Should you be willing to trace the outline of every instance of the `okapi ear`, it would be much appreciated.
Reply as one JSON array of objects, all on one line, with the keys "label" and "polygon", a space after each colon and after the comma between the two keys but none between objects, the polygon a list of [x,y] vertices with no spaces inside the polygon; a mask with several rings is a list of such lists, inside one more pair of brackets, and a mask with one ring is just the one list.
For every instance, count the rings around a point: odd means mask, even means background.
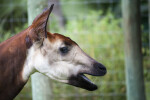
[{"label": "okapi ear", "polygon": [[49,16],[53,9],[54,4],[52,4],[51,7],[45,10],[35,18],[32,24],[32,27],[34,31],[38,36],[40,38],[45,38],[43,37],[47,38],[47,31],[46,27],[47,29],[47,24],[49,17]]}]

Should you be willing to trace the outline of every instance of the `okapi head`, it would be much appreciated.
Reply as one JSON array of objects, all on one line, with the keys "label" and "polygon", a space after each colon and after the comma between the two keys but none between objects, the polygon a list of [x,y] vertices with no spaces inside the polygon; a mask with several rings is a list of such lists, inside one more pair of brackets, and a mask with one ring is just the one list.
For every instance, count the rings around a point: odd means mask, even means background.
[{"label": "okapi head", "polygon": [[29,76],[33,71],[37,71],[51,78],[52,79],[78,87],[92,91],[97,89],[97,86],[88,79],[84,74],[87,74],[95,76],[102,76],[106,74],[106,68],[100,63],[95,60],[89,56],[79,47],[77,43],[73,41],[68,37],[55,33],[46,32],[47,22],[50,14],[53,8],[53,4],[49,9],[46,10],[35,18],[32,24],[29,28],[29,33],[26,38],[26,44],[28,48],[28,54],[27,58],[25,62],[23,73],[23,79],[27,81]]}]

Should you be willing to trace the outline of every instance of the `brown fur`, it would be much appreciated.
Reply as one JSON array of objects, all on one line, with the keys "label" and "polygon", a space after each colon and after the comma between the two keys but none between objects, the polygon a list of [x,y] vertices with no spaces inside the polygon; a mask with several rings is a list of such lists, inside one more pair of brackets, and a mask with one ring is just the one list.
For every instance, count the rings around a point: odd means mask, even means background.
[{"label": "brown fur", "polygon": [[24,62],[26,58],[27,49],[25,39],[27,32],[27,30],[24,31],[7,40],[0,44],[0,100],[12,100],[21,90],[25,84],[26,82],[25,83],[22,79],[22,71],[24,63]]},{"label": "brown fur", "polygon": [[60,34],[56,33],[52,34],[49,32],[47,32],[48,38],[50,41],[50,42],[54,42],[58,40],[61,40],[69,45],[77,45],[77,43],[73,41],[68,37],[66,37]]}]

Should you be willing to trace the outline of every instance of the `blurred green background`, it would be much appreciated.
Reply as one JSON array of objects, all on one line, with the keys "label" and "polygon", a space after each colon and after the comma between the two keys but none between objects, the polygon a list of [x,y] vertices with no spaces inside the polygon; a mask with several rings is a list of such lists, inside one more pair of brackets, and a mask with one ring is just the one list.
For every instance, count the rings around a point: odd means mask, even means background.
[{"label": "blurred green background", "polygon": [[[84,51],[91,56],[100,62],[106,65],[108,72],[106,76],[102,77],[94,77],[88,76],[91,80],[99,86],[98,90],[91,92],[64,84],[57,82],[53,80],[51,82],[51,86],[54,100],[126,100],[126,94],[125,96],[126,90],[125,78],[124,53],[124,36],[122,28],[121,4],[120,0],[58,0],[60,5],[63,16],[64,23],[60,25],[60,23],[53,13],[50,19],[50,30],[53,34],[53,32],[62,34],[68,36],[79,44]],[[0,42],[5,40],[23,30],[28,27],[27,8],[27,0],[0,0]],[[144,67],[144,77],[146,90],[146,94],[147,100],[150,100],[150,73],[149,75],[150,69],[150,60],[148,42],[149,41],[148,36],[148,5],[147,0],[141,0],[141,17],[142,27],[141,25],[142,31],[142,47]],[[25,87],[21,92],[14,100],[32,100],[31,81],[29,80]]]}]

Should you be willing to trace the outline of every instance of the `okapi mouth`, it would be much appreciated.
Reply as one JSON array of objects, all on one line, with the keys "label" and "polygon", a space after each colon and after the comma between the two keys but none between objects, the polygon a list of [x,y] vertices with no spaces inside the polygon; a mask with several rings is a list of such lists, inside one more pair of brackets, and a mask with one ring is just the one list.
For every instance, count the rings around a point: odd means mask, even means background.
[{"label": "okapi mouth", "polygon": [[86,71],[78,74],[77,76],[71,76],[69,79],[69,83],[68,84],[78,87],[91,91],[93,91],[97,89],[98,88],[97,85],[96,85],[92,82],[91,81],[91,80],[87,78],[84,74],[86,74],[94,76],[104,76],[106,73],[107,72],[105,67],[101,64],[99,63],[95,63],[93,67],[90,71]]}]

